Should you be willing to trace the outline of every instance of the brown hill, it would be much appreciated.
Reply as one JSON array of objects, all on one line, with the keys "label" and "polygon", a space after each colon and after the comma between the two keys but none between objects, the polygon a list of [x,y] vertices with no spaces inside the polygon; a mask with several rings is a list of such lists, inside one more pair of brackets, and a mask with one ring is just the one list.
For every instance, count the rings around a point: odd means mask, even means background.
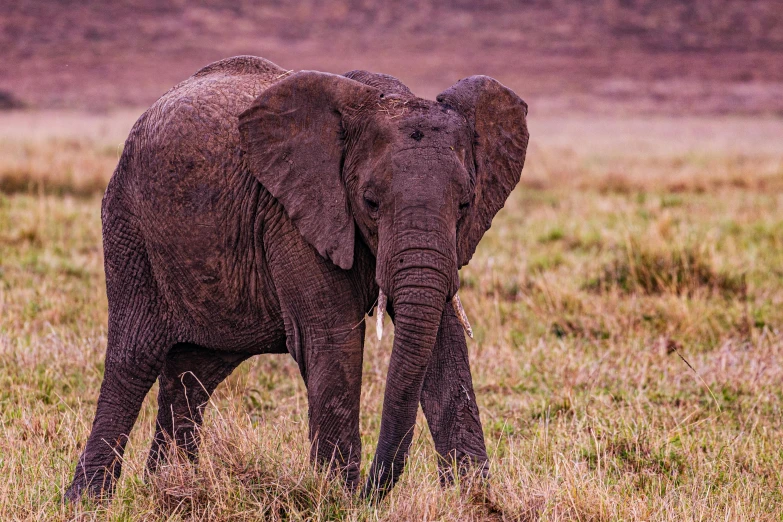
[{"label": "brown hill", "polygon": [[700,113],[783,113],[783,3],[779,0],[707,0],[698,2],[614,0],[600,2],[472,0],[375,2],[367,0],[313,0],[296,3],[215,0],[198,4],[179,0],[162,5],[152,0],[132,0],[124,2],[24,0],[0,4],[0,106],[99,108],[148,105],[171,86],[211,61],[236,54],[259,54],[289,69],[317,69],[338,73],[361,68],[397,75],[420,95],[431,97],[461,77],[481,73],[498,78],[526,98],[536,110],[554,111]]}]

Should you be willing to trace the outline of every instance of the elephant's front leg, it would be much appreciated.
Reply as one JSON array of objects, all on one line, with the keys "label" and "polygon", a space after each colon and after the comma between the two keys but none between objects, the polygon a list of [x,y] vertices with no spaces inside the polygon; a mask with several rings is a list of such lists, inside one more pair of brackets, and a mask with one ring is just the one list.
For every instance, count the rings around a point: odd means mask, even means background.
[{"label": "elephant's front leg", "polygon": [[488,475],[488,460],[481,422],[474,392],[464,331],[452,308],[448,305],[444,310],[434,349],[428,366],[421,397],[421,404],[434,440],[435,448],[439,455],[439,474],[443,484],[451,482],[454,476],[453,464],[457,464],[461,476],[475,468],[483,476]]},{"label": "elephant's front leg", "polygon": [[364,331],[363,323],[359,326],[352,325],[329,332],[313,333],[308,341],[306,368],[304,375],[307,388],[309,407],[309,436],[311,443],[311,461],[323,467],[342,474],[349,488],[353,490],[358,485],[361,460],[361,441],[359,429],[359,419]]},{"label": "elephant's front leg", "polygon": [[280,228],[270,227],[264,237],[270,272],[279,300],[285,324],[287,349],[296,361],[307,388],[309,408],[309,431],[312,461],[331,470],[339,470],[350,488],[355,488],[359,479],[361,452],[359,421],[363,347],[365,331],[364,314],[370,305],[361,276],[374,273],[365,266],[368,255],[358,250],[366,248],[357,240],[355,267],[351,271],[343,270],[320,257],[287,220],[282,220]]}]

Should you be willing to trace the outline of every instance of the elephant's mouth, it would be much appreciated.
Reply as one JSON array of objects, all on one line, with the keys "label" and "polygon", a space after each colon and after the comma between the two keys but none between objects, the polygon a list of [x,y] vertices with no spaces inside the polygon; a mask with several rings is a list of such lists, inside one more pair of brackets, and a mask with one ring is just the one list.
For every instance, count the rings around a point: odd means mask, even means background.
[{"label": "elephant's mouth", "polygon": [[[460,299],[458,293],[455,293],[451,300],[452,306],[464,330],[471,339],[474,337],[472,329]],[[382,340],[383,330],[383,319],[385,314],[387,302],[387,297],[382,290],[379,290],[379,294],[377,302],[376,319],[376,328],[378,340]]]}]

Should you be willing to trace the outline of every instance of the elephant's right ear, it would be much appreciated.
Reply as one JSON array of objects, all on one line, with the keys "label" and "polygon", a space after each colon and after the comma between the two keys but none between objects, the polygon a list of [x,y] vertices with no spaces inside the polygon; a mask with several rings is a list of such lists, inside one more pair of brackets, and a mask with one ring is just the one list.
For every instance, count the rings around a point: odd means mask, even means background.
[{"label": "elephant's right ear", "polygon": [[239,117],[241,144],[246,167],[283,206],[287,214],[304,238],[323,256],[344,269],[352,268],[355,225],[350,209],[342,173],[344,122],[364,106],[375,101],[381,94],[377,89],[341,76],[311,71],[303,71],[285,78],[265,91]]}]

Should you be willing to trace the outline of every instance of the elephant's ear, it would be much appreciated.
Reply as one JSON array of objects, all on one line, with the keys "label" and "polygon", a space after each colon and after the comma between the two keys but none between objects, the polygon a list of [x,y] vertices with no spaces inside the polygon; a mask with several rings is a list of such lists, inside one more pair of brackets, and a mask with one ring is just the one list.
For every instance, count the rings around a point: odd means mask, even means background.
[{"label": "elephant's ear", "polygon": [[342,173],[344,122],[348,120],[364,106],[380,96],[376,89],[341,76],[311,71],[302,71],[282,80],[265,91],[239,117],[241,146],[246,166],[264,186],[283,206],[287,214],[302,235],[320,254],[344,269],[352,268],[355,226],[351,212]]},{"label": "elephant's ear", "polygon": [[483,234],[490,228],[492,220],[519,181],[524,163],[529,136],[526,123],[527,104],[512,91],[490,77],[484,76],[473,76],[460,81],[438,96],[436,101],[451,106],[465,116],[474,133],[475,188],[469,212],[461,220],[457,243],[457,255],[459,266],[464,266],[470,261]]}]

